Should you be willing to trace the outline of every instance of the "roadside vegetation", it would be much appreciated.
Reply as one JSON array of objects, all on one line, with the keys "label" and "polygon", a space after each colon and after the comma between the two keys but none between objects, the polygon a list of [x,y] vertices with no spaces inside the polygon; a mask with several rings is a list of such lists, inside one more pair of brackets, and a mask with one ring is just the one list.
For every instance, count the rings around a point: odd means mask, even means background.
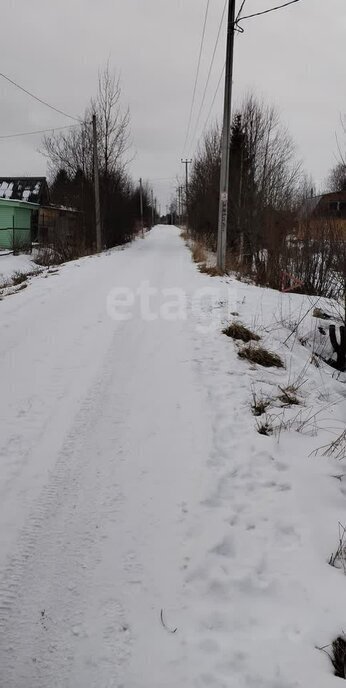
[{"label": "roadside vegetation", "polygon": [[[249,94],[233,117],[231,140],[230,187],[228,217],[227,273],[235,275],[239,280],[293,294],[303,294],[329,300],[332,313],[325,318],[331,321],[325,328],[325,340],[329,342],[325,348],[332,351],[323,358],[340,371],[346,369],[346,216],[338,216],[337,212],[313,214],[315,190],[313,183],[304,173],[300,161],[296,159],[294,142],[281,122],[277,110]],[[220,129],[215,125],[206,132],[193,161],[187,202],[189,226],[185,231],[185,238],[190,246],[199,271],[214,277],[221,275],[216,265],[220,164]],[[341,143],[339,149],[339,160],[327,179],[326,190],[334,192],[346,192],[346,157]],[[320,303],[316,303],[316,317],[322,319]],[[323,329],[323,322],[317,325]],[[247,351],[240,356],[247,357]]]}]

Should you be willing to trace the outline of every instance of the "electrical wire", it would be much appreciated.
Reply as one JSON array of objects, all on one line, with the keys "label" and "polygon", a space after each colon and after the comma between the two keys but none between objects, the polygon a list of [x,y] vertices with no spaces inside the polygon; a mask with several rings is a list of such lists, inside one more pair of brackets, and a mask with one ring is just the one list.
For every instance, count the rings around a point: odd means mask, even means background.
[{"label": "electrical wire", "polygon": [[203,128],[203,132],[205,132],[208,123],[214,106],[219,89],[225,72],[226,64],[225,62],[223,66],[223,67],[217,86],[207,117]]},{"label": "electrical wire", "polygon": [[[242,27],[238,26],[238,21],[249,19],[253,17],[260,16],[263,14],[267,14],[271,12],[279,10],[300,1],[301,0],[292,0],[281,5],[256,13],[242,17],[241,14],[243,10],[247,0],[243,0],[234,23],[234,28],[241,33],[243,32]],[[225,70],[225,64],[224,64],[209,111],[202,131],[205,132],[208,123],[212,112]]]},{"label": "electrical wire", "polygon": [[219,26],[216,40],[214,48],[206,82],[203,94],[201,103],[198,114],[193,136],[191,142],[191,148],[197,132],[200,119],[202,111],[204,106],[207,90],[209,85],[210,79],[211,74],[215,59],[215,57],[220,38],[221,31],[223,24],[228,0],[225,0],[224,6]]},{"label": "electrical wire", "polygon": [[74,120],[80,123],[80,119],[69,114],[51,105],[26,89],[4,74],[0,72],[0,77],[1,77],[16,87],[20,90],[28,95],[40,103],[44,105],[58,113],[66,117]]},{"label": "electrical wire", "polygon": [[186,147],[188,139],[190,132],[195,101],[198,81],[199,77],[201,61],[203,50],[207,24],[210,2],[210,0],[207,0],[207,3],[205,12],[204,21],[201,40],[198,61],[196,73],[195,77],[194,86],[191,105],[186,135],[183,150],[183,158],[184,156]]},{"label": "electrical wire", "polygon": [[235,22],[235,25],[240,21],[246,20],[255,17],[270,13],[284,8],[288,6],[296,3],[300,1],[301,0],[290,0],[290,1],[275,7],[245,16],[240,16],[241,12],[239,13],[237,18]]},{"label": "electrical wire", "polygon": [[[206,130],[212,111],[216,100],[225,71],[226,67],[226,63],[224,63],[214,95],[212,101],[202,132],[204,133]],[[236,19],[235,22],[236,23],[242,12],[246,2],[246,0],[243,0]]]},{"label": "electrical wire", "polygon": [[8,139],[33,135],[40,134],[57,131],[66,129],[70,129],[81,125],[85,123],[81,122],[80,124],[71,125],[55,127],[48,128],[46,129],[27,132],[18,133],[6,135],[0,135],[0,139]]},{"label": "electrical wire", "polygon": [[242,4],[241,5],[235,21],[235,23],[236,25],[238,21],[244,8],[246,1],[247,0],[243,0]]}]

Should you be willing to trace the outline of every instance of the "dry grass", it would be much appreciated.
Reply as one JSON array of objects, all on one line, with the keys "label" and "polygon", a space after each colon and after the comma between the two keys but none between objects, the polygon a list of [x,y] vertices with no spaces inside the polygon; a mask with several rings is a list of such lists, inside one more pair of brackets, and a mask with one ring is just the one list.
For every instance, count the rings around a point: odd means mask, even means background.
[{"label": "dry grass", "polygon": [[252,363],[260,365],[267,368],[270,367],[285,368],[282,359],[276,354],[267,350],[262,347],[256,347],[249,345],[239,350],[238,355],[240,358],[248,360]]},{"label": "dry grass", "polygon": [[209,266],[205,263],[202,263],[198,268],[200,272],[204,274],[208,274],[210,276],[215,277],[224,275],[225,273],[220,270],[217,266]]},{"label": "dry grass", "polygon": [[269,436],[273,434],[273,426],[269,419],[266,418],[265,420],[257,423],[256,428],[258,433],[265,436]]},{"label": "dry grass", "polygon": [[316,307],[313,311],[312,314],[313,317],[326,320],[330,320],[332,316],[325,312],[321,309]]},{"label": "dry grass", "polygon": [[324,447],[324,456],[332,456],[338,460],[344,460],[346,457],[346,430],[344,430],[339,437],[326,447]]},{"label": "dry grass", "polygon": [[192,257],[194,262],[197,263],[202,263],[206,261],[206,251],[203,245],[199,242],[194,242],[191,250],[192,252]]},{"label": "dry grass", "polygon": [[335,676],[345,679],[346,677],[346,641],[345,637],[339,636],[332,644],[332,652],[333,652],[331,660],[335,670]]},{"label": "dry grass", "polygon": [[[334,675],[339,678],[346,679],[346,637],[343,633],[343,635],[339,636],[333,641],[331,645],[327,645],[323,647],[317,647],[315,648],[325,653],[329,658],[334,668]],[[331,648],[331,651],[328,649]]]},{"label": "dry grass", "polygon": [[254,416],[258,417],[265,414],[271,403],[271,400],[267,397],[262,396],[258,396],[255,391],[253,391],[251,408]]},{"label": "dry grass", "polygon": [[346,528],[339,522],[338,526],[339,528],[339,538],[338,547],[336,551],[331,556],[328,563],[332,566],[338,568],[343,569],[345,576],[346,574],[346,543],[345,545]]},{"label": "dry grass", "polygon": [[300,401],[297,396],[292,386],[288,386],[290,387],[283,388],[279,387],[281,393],[278,398],[284,406],[289,406],[300,405]]},{"label": "dry grass", "polygon": [[234,321],[223,330],[223,334],[236,340],[244,341],[242,342],[247,343],[251,341],[259,341],[260,337],[254,333],[241,323],[237,321]]},{"label": "dry grass", "polygon": [[17,271],[12,275],[11,282],[12,280],[12,285],[16,286],[21,284],[27,280],[28,274],[23,272]]}]

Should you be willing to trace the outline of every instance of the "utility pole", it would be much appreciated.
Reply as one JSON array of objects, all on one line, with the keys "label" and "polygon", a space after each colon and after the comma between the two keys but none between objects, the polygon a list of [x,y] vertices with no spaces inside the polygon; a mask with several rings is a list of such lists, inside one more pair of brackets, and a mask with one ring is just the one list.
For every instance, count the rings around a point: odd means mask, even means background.
[{"label": "utility pole", "polygon": [[152,223],[152,228],[154,225],[154,202],[153,189],[151,189],[151,205]]},{"label": "utility pole", "polygon": [[217,259],[217,266],[224,273],[226,264],[227,234],[228,206],[229,186],[230,150],[231,120],[232,98],[233,61],[234,47],[235,23],[235,12],[236,0],[229,0],[227,42],[224,105],[224,111],[222,137],[221,158],[220,188],[218,230]]},{"label": "utility pole", "polygon": [[183,186],[180,186],[180,214],[181,226],[183,223]]},{"label": "utility pole", "polygon": [[141,226],[142,236],[144,233],[144,226],[143,207],[143,190],[142,179],[141,177],[139,181],[140,185],[140,210]]},{"label": "utility pole", "polygon": [[188,167],[192,162],[192,160],[186,159],[185,160],[181,159],[182,164],[186,165],[185,166],[185,180],[186,178],[185,185],[185,191],[186,199],[185,197],[186,209],[186,228],[188,225],[188,188],[189,184],[188,171]]},{"label": "utility pole", "polygon": [[179,185],[176,189],[177,195],[177,199],[176,203],[177,211],[176,210],[177,216],[177,220],[179,227],[181,223],[181,188]]},{"label": "utility pole", "polygon": [[101,223],[100,200],[99,177],[98,155],[97,136],[97,127],[96,114],[93,114],[92,120],[93,128],[93,143],[94,165],[94,182],[95,204],[96,235],[96,246],[97,252],[102,252],[102,236]]}]

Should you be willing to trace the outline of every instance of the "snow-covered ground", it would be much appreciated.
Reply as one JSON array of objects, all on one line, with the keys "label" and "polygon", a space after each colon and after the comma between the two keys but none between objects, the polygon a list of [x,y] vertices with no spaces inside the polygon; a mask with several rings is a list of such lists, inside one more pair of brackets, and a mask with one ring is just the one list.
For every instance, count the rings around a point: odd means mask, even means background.
[{"label": "snow-covered ground", "polygon": [[[326,563],[338,544],[338,522],[345,523],[346,484],[333,476],[344,473],[341,462],[313,451],[333,440],[345,428],[346,392],[344,380],[323,364],[315,366],[309,350],[292,331],[306,309],[306,297],[292,296],[226,279],[199,274],[176,228],[158,227],[126,249],[76,261],[32,280],[27,289],[0,302],[1,433],[0,438],[0,687],[6,688],[328,688],[337,685],[328,657],[314,646],[325,646],[345,629],[344,606],[346,579],[342,571]],[[220,332],[231,314],[260,333],[264,345],[284,357],[285,369],[255,367],[238,357],[236,344]],[[269,395],[268,421],[277,429],[273,436],[259,435],[251,409],[252,393]],[[299,380],[300,407],[284,408],[278,397],[282,388]],[[303,327],[313,327],[313,319],[307,315]]]},{"label": "snow-covered ground", "polygon": [[14,254],[4,251],[0,251],[0,285],[8,280],[17,272],[25,273],[38,270],[38,266],[34,263],[32,255],[26,254],[12,255]]}]

